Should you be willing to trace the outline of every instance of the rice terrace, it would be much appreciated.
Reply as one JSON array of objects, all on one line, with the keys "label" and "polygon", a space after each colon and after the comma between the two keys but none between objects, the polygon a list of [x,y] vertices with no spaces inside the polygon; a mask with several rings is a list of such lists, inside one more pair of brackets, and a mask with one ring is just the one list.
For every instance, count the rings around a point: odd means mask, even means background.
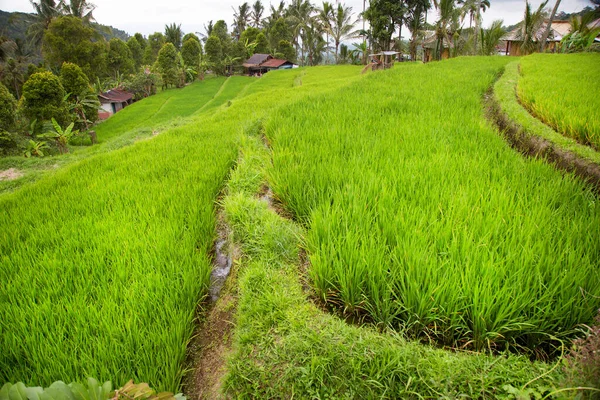
[{"label": "rice terrace", "polygon": [[265,9],[260,1],[235,7],[232,31],[223,20],[208,23],[205,34],[185,33],[174,23],[147,37],[100,25],[93,17],[97,7],[87,1],[31,1],[34,13],[1,13],[0,101],[0,400],[184,400],[233,398],[386,399],[600,399],[600,9],[597,2],[577,13],[560,16],[545,3],[536,9],[526,2],[523,21],[509,27],[498,21],[483,27],[481,13],[491,6],[488,1],[403,1],[398,9],[389,0],[370,0],[361,11],[345,5],[295,0]]}]

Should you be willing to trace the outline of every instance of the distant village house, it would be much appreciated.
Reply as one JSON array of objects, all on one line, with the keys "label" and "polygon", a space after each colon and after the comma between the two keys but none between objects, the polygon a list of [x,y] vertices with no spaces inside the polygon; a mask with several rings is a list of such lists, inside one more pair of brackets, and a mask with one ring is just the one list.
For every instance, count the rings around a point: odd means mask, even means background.
[{"label": "distant village house", "polygon": [[275,69],[286,69],[297,68],[298,66],[290,61],[282,59],[277,59],[269,54],[255,54],[244,62],[243,66],[247,75],[259,75]]},{"label": "distant village house", "polygon": [[133,94],[123,90],[119,89],[113,89],[98,95],[99,100],[101,104],[101,109],[98,114],[99,115],[99,119],[103,120],[108,118],[125,107],[133,102]]}]

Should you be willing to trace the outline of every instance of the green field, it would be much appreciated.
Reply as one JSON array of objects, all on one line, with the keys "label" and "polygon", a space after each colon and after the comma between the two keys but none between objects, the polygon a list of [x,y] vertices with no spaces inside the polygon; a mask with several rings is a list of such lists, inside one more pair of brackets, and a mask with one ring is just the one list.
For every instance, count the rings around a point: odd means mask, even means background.
[{"label": "green field", "polygon": [[321,299],[354,316],[365,317],[377,324],[409,332],[414,337],[425,337],[448,345],[482,350],[512,348],[540,352],[541,344],[572,336],[579,323],[591,323],[600,305],[598,260],[600,256],[600,205],[590,190],[572,176],[565,176],[541,160],[526,160],[509,148],[484,119],[480,99],[507,61],[500,58],[472,59],[464,58],[436,64],[403,66],[385,74],[373,75],[330,96],[312,96],[276,113],[266,126],[273,148],[273,168],[269,171],[274,192],[308,229],[307,244],[311,262],[310,275]]},{"label": "green field", "polygon": [[[145,381],[158,390],[180,391],[187,349],[209,281],[217,208],[221,206],[244,255],[239,263],[239,304],[223,389],[236,398],[300,397],[304,398],[493,397],[517,388],[559,385],[560,371],[549,364],[530,362],[529,357],[553,355],[554,346],[572,337],[578,324],[591,322],[599,307],[600,204],[589,188],[571,175],[562,174],[541,160],[526,159],[509,148],[484,117],[481,98],[510,60],[498,57],[470,57],[429,64],[397,64],[393,70],[362,75],[356,66],[321,67],[271,72],[260,78],[217,78],[161,93],[131,106],[96,127],[101,144],[83,158],[72,157],[53,172],[0,197],[0,383],[8,381],[47,386],[55,380],[72,381],[91,376],[121,385],[130,379]],[[284,221],[256,197],[267,183],[292,219]],[[329,309],[369,326],[353,326],[309,302],[313,290]],[[306,251],[310,264],[299,266],[300,248]],[[423,341],[454,348],[450,352],[419,343]],[[521,354],[493,355],[507,348]],[[135,132],[148,132],[141,141]]]},{"label": "green field", "polygon": [[600,81],[598,77],[600,73],[600,54],[590,53],[554,55],[548,54],[537,54],[522,58],[520,65],[520,76],[517,90],[520,101],[535,116],[561,133],[576,140],[581,143],[593,146],[596,150],[600,150],[600,120],[597,116],[600,108]]}]

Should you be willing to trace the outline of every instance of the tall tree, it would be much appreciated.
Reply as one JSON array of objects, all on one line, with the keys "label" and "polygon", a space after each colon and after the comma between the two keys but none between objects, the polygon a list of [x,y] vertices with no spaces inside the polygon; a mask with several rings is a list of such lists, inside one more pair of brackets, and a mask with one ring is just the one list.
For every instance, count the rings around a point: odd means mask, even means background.
[{"label": "tall tree", "polygon": [[409,44],[409,49],[411,60],[415,62],[417,53],[417,40],[424,28],[426,20],[426,12],[431,6],[429,0],[414,0],[409,3],[407,15],[405,21],[408,29],[411,34],[411,38]]},{"label": "tall tree", "polygon": [[165,38],[163,34],[159,32],[155,32],[154,34],[149,35],[146,48],[144,52],[144,56],[143,60],[144,64],[149,65],[153,64],[156,60],[159,52],[165,43]]},{"label": "tall tree", "polygon": [[456,7],[455,0],[434,0],[434,4],[438,11],[439,17],[438,21],[436,21],[436,39],[437,37],[435,52],[435,56],[437,60],[441,60],[445,42],[449,47],[452,43],[451,39],[454,35],[456,29],[454,29],[457,24],[460,17],[460,9]]},{"label": "tall tree", "polygon": [[549,19],[547,24],[540,41],[540,52],[544,52],[551,29],[552,23],[553,20],[556,14],[561,1],[562,0],[556,0],[555,4],[553,8]]},{"label": "tall tree", "polygon": [[58,69],[65,61],[77,64],[92,81],[104,72],[105,63],[106,57],[107,45],[101,36],[94,29],[89,26],[84,24],[80,18],[69,16],[62,16],[54,19],[49,26],[44,35],[42,50],[45,60],[49,65]]},{"label": "tall tree", "polygon": [[369,8],[364,13],[363,18],[369,21],[371,32],[371,38],[373,42],[374,50],[389,50],[391,47],[392,37],[397,28],[403,24],[405,8],[403,2],[388,0],[371,0]]},{"label": "tall tree", "polygon": [[132,36],[127,42],[127,46],[131,53],[132,58],[134,62],[134,69],[137,71],[142,64],[143,60],[143,51],[141,46],[136,37],[137,36]]},{"label": "tall tree", "polygon": [[251,14],[250,7],[246,1],[240,6],[239,6],[237,12],[234,8],[234,22],[232,25],[233,29],[233,33],[238,41],[241,34],[247,27],[251,19]]},{"label": "tall tree", "polygon": [[352,8],[341,4],[338,4],[335,10],[331,26],[331,31],[335,44],[335,52],[336,62],[338,62],[338,51],[340,42],[354,37],[353,30],[356,22],[352,22]]},{"label": "tall tree", "polygon": [[219,38],[214,35],[208,36],[205,46],[205,56],[208,66],[217,74],[222,75],[224,72],[222,60],[223,60],[223,51],[221,42]]},{"label": "tall tree", "polygon": [[95,20],[93,16],[93,12],[96,7],[94,4],[89,3],[85,0],[70,0],[69,3],[61,1],[62,9],[63,14],[81,18],[84,22],[88,23]]},{"label": "tall tree", "polygon": [[[290,23],[292,30],[294,44],[296,47],[296,52],[300,48],[302,54],[301,58],[301,62],[304,63],[304,51],[306,47],[303,42],[302,46],[300,46],[302,37],[307,30],[312,27],[314,21],[312,15],[314,7],[309,0],[293,0],[287,10],[287,19]],[[312,38],[315,36],[314,31],[308,35]]]},{"label": "tall tree", "polygon": [[253,27],[258,28],[261,26],[262,17],[264,10],[264,8],[260,0],[256,0],[252,7],[251,15],[252,23]]},{"label": "tall tree", "polygon": [[334,8],[330,2],[324,1],[321,8],[317,10],[317,17],[321,24],[322,28],[326,35],[327,51],[327,58],[329,58],[329,41],[330,43],[329,37],[333,30],[332,23],[334,19]]},{"label": "tall tree", "polygon": [[30,2],[34,9],[35,13],[31,15],[31,18],[29,26],[27,30],[27,34],[30,39],[35,45],[39,45],[43,38],[44,33],[54,18],[55,18],[61,15],[61,10],[58,4],[53,0],[41,0],[38,2],[30,0]]},{"label": "tall tree", "polygon": [[167,87],[170,85],[175,86],[180,84],[181,72],[179,59],[179,55],[176,48],[172,43],[168,42],[163,46],[159,52],[157,61],[164,85]]},{"label": "tall tree", "polygon": [[182,41],[182,37],[181,24],[178,25],[174,23],[170,25],[165,25],[165,32],[164,36],[167,43],[172,43],[178,51],[181,49]]},{"label": "tall tree", "polygon": [[519,29],[517,33],[517,38],[522,42],[521,47],[521,52],[524,54],[528,54],[534,51],[539,40],[538,34],[543,25],[546,14],[544,10],[549,0],[544,1],[535,11],[532,11],[531,4],[526,0],[526,4],[524,18],[520,25]]},{"label": "tall tree", "polygon": [[117,38],[112,38],[109,43],[109,49],[107,57],[107,65],[109,72],[115,78],[121,74],[129,74],[134,72],[135,64],[132,53],[126,43]]},{"label": "tall tree", "polygon": [[200,59],[202,51],[201,45],[199,41],[190,37],[188,40],[184,41],[182,48],[181,54],[184,61],[184,65],[187,67],[191,67],[197,70],[200,63]]}]

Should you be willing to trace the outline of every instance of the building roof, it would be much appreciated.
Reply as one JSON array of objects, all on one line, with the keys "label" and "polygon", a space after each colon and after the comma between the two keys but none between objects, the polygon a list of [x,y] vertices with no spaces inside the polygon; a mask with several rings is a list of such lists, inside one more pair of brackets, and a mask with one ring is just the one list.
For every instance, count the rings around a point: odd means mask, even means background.
[{"label": "building roof", "polygon": [[273,68],[277,68],[287,63],[292,63],[286,60],[272,58],[259,65],[262,67]]},{"label": "building roof", "polygon": [[257,67],[266,61],[272,59],[273,57],[269,54],[263,54],[257,53],[252,56],[247,60],[243,63],[243,66],[247,68],[253,67]]},{"label": "building roof", "polygon": [[[552,21],[550,33],[548,39],[549,41],[553,41],[560,42],[564,36],[568,34],[571,29],[571,25],[569,21],[555,20]],[[502,40],[509,41],[521,41],[520,35],[522,27],[520,25],[502,37]],[[546,20],[534,35],[536,41],[541,39],[546,28],[548,20],[547,22]]]},{"label": "building roof", "polygon": [[101,102],[110,103],[114,103],[112,102],[118,103],[127,102],[133,98],[133,94],[123,90],[119,89],[113,89],[98,95]]}]

